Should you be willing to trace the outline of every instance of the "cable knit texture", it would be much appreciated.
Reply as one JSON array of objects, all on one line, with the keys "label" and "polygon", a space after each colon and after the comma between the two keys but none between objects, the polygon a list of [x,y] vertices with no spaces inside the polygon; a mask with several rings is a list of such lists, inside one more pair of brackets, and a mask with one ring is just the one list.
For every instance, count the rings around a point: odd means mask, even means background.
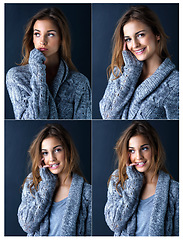
[{"label": "cable knit texture", "polygon": [[[116,183],[118,180],[118,170],[115,170],[112,175],[109,185],[107,197],[107,202],[104,211],[105,215],[105,219],[109,227],[114,233],[115,236],[135,236],[136,229],[137,225],[137,211],[138,205],[140,200],[139,197],[143,183],[143,174],[137,172],[133,166],[126,167],[128,178],[125,182],[124,189],[118,185],[118,193],[116,190]],[[179,183],[171,179],[169,175],[162,171],[159,172],[158,180],[155,193],[152,212],[150,217],[149,230],[148,236],[179,236]]]},{"label": "cable knit texture", "polygon": [[37,49],[33,49],[30,53],[29,64],[22,66],[14,67],[9,70],[6,77],[6,83],[10,98],[14,109],[15,119],[91,119],[91,97],[89,81],[85,76],[78,72],[70,71],[65,61],[61,60],[57,74],[52,84],[49,87],[46,82],[46,65],[43,63],[46,59],[42,53]]},{"label": "cable knit texture", "polygon": [[[138,61],[132,54],[130,51],[124,51],[122,52],[125,65],[123,69],[123,74],[119,78],[115,79],[114,75],[111,74],[105,93],[100,103],[100,111],[103,119],[179,119],[179,74],[174,65],[169,58],[165,59],[155,72],[151,76],[146,79],[137,87],[138,80],[141,74],[143,66],[143,62]],[[114,71],[118,72],[120,70],[115,67]]]},{"label": "cable knit texture", "polygon": [[[50,222],[49,218],[50,212],[51,207],[57,179],[56,175],[52,174],[48,169],[44,168],[39,170],[42,180],[39,184],[38,192],[33,189],[33,196],[30,192],[29,187],[32,181],[32,173],[30,173],[25,183],[22,194],[22,201],[18,209],[18,220],[21,227],[26,232],[28,236],[48,236]],[[78,236],[91,235],[91,218],[92,214],[91,205],[91,186],[85,182],[83,178],[76,174],[73,174],[72,182],[70,188],[65,210],[61,224],[61,236]]]}]

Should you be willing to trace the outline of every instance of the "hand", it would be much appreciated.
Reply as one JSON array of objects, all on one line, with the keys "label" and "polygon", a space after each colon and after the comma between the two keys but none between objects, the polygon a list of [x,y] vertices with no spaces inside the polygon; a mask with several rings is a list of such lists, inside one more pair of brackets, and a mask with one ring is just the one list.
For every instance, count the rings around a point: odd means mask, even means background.
[{"label": "hand", "polygon": [[41,63],[42,64],[45,62],[46,58],[42,52],[35,48],[34,49],[30,51],[29,62],[29,64]]},{"label": "hand", "polygon": [[126,43],[124,39],[123,50],[124,51],[128,50],[127,45],[127,41]]},{"label": "hand", "polygon": [[130,156],[129,154],[128,159],[126,163],[126,166],[134,166],[138,164],[136,163],[131,163]]},{"label": "hand", "polygon": [[46,168],[50,167],[50,165],[46,165],[44,161],[46,159],[42,158],[40,162],[39,168]]}]

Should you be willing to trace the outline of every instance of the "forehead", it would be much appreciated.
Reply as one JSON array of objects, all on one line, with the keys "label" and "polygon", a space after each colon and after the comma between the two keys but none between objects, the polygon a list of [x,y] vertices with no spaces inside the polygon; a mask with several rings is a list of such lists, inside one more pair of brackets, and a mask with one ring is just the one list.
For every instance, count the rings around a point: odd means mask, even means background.
[{"label": "forehead", "polygon": [[56,137],[49,137],[47,138],[46,138],[43,140],[41,144],[41,148],[44,149],[53,148],[55,146],[60,145],[63,143]]},{"label": "forehead", "polygon": [[144,23],[137,20],[131,20],[129,21],[124,25],[123,30],[124,36],[129,36],[133,35],[138,32],[143,30],[148,31],[150,30],[151,31],[150,27],[147,26],[149,25],[144,24]]},{"label": "forehead", "polygon": [[136,135],[138,136],[134,136],[130,138],[129,143],[129,147],[138,147],[145,144],[149,144],[149,142],[147,138],[145,136],[141,135]]},{"label": "forehead", "polygon": [[53,20],[49,19],[42,19],[40,20],[36,20],[36,22],[34,24],[33,29],[44,30],[44,29],[49,30],[53,30],[57,31],[58,29],[57,25],[55,24]]}]

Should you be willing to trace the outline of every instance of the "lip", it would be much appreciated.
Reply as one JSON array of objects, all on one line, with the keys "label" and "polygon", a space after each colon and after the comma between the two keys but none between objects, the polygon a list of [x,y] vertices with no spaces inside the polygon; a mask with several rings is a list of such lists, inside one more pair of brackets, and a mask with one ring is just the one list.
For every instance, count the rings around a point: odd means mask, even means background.
[{"label": "lip", "polygon": [[[139,167],[143,167],[146,163],[148,161],[143,161],[139,162],[136,162],[136,165],[134,166]],[[139,164],[140,164],[140,165],[139,166]]]},{"label": "lip", "polygon": [[55,164],[50,164],[50,167],[49,168],[53,170],[58,168],[60,164],[61,163],[53,163]]},{"label": "lip", "polygon": [[46,48],[39,48],[39,51],[43,52],[49,50]]},{"label": "lip", "polygon": [[136,55],[140,55],[143,54],[146,49],[146,47],[142,48],[138,50],[134,50],[134,51]]}]

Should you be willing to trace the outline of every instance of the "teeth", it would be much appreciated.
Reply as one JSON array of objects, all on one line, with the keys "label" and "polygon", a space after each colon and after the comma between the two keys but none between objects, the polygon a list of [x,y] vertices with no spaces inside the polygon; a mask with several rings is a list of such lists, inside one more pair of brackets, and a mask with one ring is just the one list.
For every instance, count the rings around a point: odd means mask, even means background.
[{"label": "teeth", "polygon": [[139,162],[141,163],[137,163],[137,165],[142,165],[146,162]]},{"label": "teeth", "polygon": [[58,164],[55,164],[51,165],[51,167],[55,167],[59,165]]}]

